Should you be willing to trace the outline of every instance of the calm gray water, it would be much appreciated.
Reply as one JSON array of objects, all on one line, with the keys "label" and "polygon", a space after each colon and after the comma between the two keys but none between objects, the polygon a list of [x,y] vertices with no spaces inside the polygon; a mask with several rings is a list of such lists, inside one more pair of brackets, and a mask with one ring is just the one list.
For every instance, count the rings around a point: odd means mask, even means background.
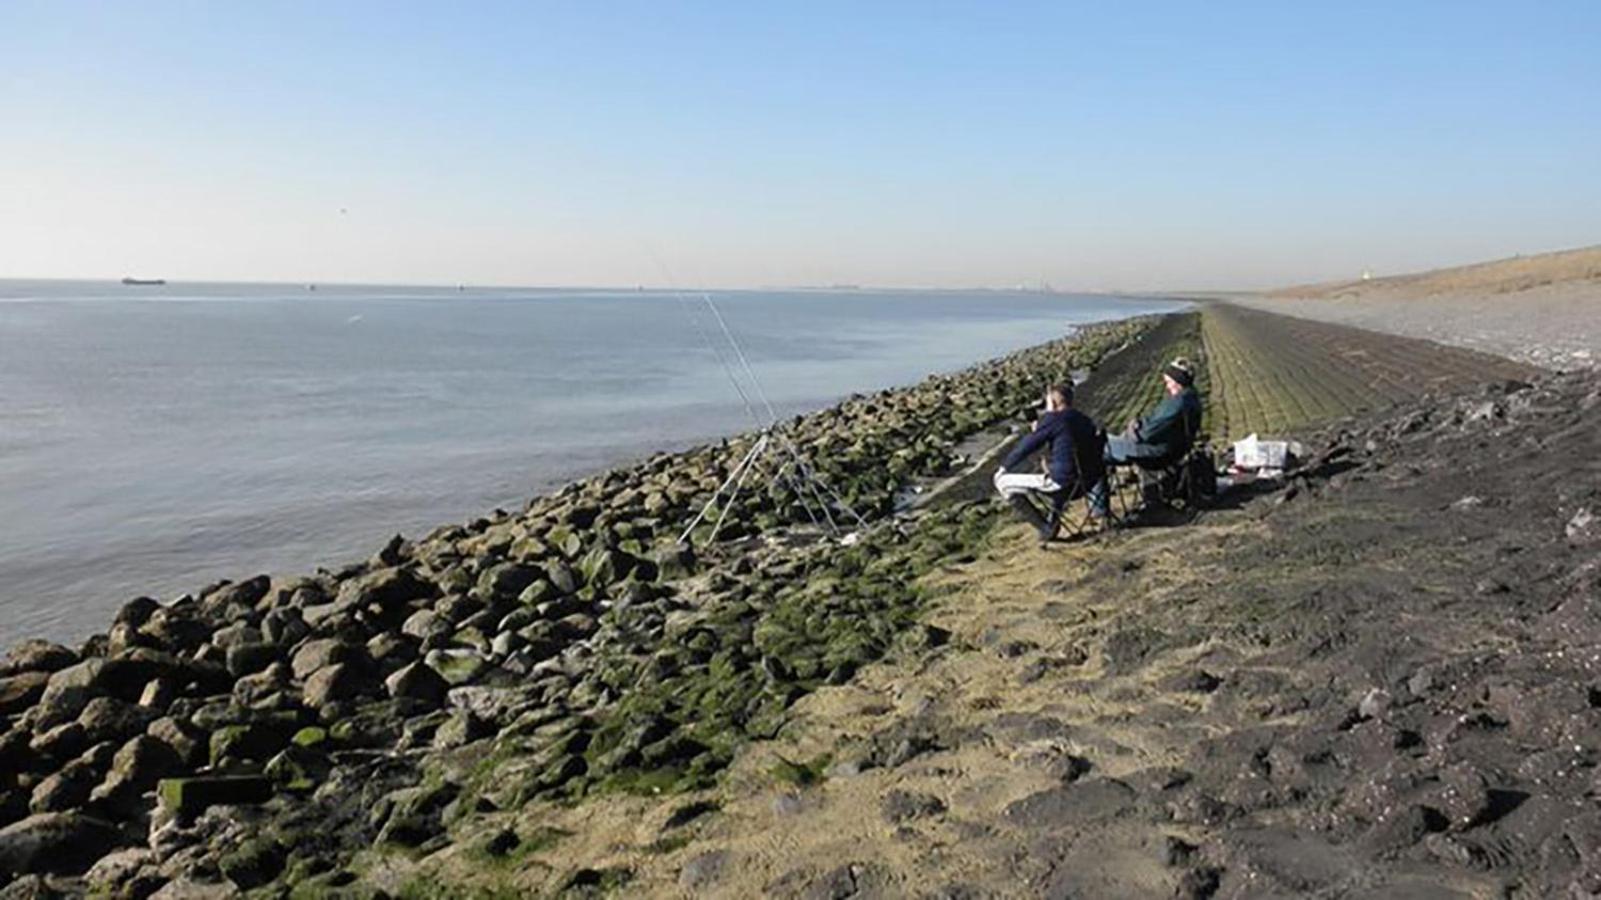
[{"label": "calm gray water", "polygon": [[[107,625],[113,609],[140,593],[167,599],[218,578],[307,571],[364,557],[396,531],[410,535],[502,507],[510,509],[561,482],[631,459],[751,427],[746,411],[702,334],[716,335],[716,325],[699,299],[653,292],[322,287],[199,284],[140,288],[105,283],[0,281],[0,648],[29,635],[73,642]],[[781,414],[822,407],[853,392],[903,384],[1061,335],[1077,323],[1175,308],[1169,301],[1001,292],[772,292],[712,294]]]}]

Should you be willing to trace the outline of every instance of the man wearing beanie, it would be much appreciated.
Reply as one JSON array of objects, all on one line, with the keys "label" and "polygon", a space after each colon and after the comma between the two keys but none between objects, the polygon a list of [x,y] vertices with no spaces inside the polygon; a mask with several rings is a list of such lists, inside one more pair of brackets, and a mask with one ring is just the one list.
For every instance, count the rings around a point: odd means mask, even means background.
[{"label": "man wearing beanie", "polygon": [[1107,460],[1114,463],[1144,460],[1157,464],[1175,461],[1189,450],[1199,432],[1202,416],[1202,404],[1194,385],[1194,366],[1186,359],[1181,357],[1168,364],[1162,374],[1167,395],[1151,413],[1133,421],[1124,435],[1107,437]]}]

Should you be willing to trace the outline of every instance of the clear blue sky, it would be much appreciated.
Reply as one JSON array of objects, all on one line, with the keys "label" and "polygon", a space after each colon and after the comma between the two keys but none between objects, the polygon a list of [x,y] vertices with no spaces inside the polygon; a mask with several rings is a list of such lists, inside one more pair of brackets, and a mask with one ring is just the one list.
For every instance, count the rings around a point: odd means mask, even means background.
[{"label": "clear blue sky", "polygon": [[69,2],[0,1],[0,277],[159,275],[174,278],[530,284],[661,284],[663,265],[682,284],[858,283],[950,286],[1048,280],[1059,287],[1134,289],[1261,285],[1414,268],[1601,242],[1601,2],[1171,3],[728,3]]}]

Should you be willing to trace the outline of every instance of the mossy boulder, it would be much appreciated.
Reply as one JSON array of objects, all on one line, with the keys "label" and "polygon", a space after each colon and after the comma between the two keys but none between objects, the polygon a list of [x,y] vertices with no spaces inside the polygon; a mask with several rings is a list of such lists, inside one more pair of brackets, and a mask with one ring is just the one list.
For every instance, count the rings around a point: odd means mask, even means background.
[{"label": "mossy boulder", "polygon": [[157,793],[161,806],[171,812],[184,815],[194,815],[213,805],[239,805],[264,803],[274,795],[271,781],[264,776],[246,775],[228,775],[165,779],[158,784]]},{"label": "mossy boulder", "polygon": [[561,595],[560,591],[548,578],[540,578],[527,586],[518,596],[518,602],[527,606],[532,606]]},{"label": "mossy boulder", "polygon": [[342,609],[358,609],[371,607],[383,611],[388,611],[403,608],[411,601],[433,597],[437,594],[437,587],[409,567],[398,566],[381,569],[345,582],[340,587],[335,603]]},{"label": "mossy boulder", "polygon": [[442,814],[444,809],[460,792],[459,786],[449,782],[439,782],[401,790],[385,796],[374,810],[373,818],[383,822],[374,844],[392,844],[409,847],[419,846],[443,832]]},{"label": "mossy boulder", "polygon": [[119,811],[132,812],[139,806],[140,795],[155,786],[161,778],[173,775],[183,768],[183,762],[172,748],[150,736],[138,735],[127,742],[117,751],[105,779],[91,794],[90,800]]},{"label": "mossy boulder", "polygon": [[564,562],[558,562],[551,565],[547,571],[547,576],[550,582],[560,594],[575,594],[583,582],[578,572]]},{"label": "mossy boulder", "polygon": [[486,599],[494,599],[499,598],[514,599],[530,585],[541,578],[544,574],[539,567],[526,563],[503,563],[488,568],[479,576],[476,587],[478,594]]},{"label": "mossy boulder", "polygon": [[222,874],[239,889],[247,891],[270,883],[283,871],[287,858],[286,848],[273,837],[254,837],[247,839],[218,858],[217,865]]},{"label": "mossy boulder", "polygon": [[211,733],[209,744],[211,766],[218,767],[240,762],[264,762],[287,745],[300,726],[294,719],[288,717],[224,726]]},{"label": "mossy boulder", "polygon": [[328,736],[339,745],[350,747],[392,747],[399,739],[403,730],[404,718],[402,711],[405,701],[393,700],[366,704],[354,712],[329,723]]},{"label": "mossy boulder", "polygon": [[578,533],[571,527],[564,525],[558,525],[550,530],[546,535],[545,540],[549,545],[569,560],[577,558],[582,551],[583,543]]},{"label": "mossy boulder", "polygon": [[327,757],[321,752],[322,744],[309,746],[293,743],[269,760],[262,771],[280,789],[290,792],[303,792],[313,790],[327,775],[331,767]]},{"label": "mossy boulder", "polygon": [[385,681],[385,688],[391,697],[420,701],[432,706],[437,706],[443,702],[450,685],[448,681],[430,666],[420,661],[406,665],[389,676]]},{"label": "mossy boulder", "polygon": [[490,667],[489,661],[478,651],[465,649],[431,651],[425,658],[426,665],[435,671],[450,685],[460,685],[472,683]]}]

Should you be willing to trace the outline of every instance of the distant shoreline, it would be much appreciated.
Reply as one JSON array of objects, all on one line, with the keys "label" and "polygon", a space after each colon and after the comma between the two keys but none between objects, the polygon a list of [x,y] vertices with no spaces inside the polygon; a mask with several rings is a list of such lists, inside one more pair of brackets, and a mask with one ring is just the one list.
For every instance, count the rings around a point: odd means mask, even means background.
[{"label": "distant shoreline", "polygon": [[[228,280],[163,278],[158,286],[173,288],[211,287],[280,288],[303,290],[313,285],[319,290],[407,290],[432,292],[521,291],[540,293],[572,293],[693,295],[785,292],[802,293],[889,293],[1033,295],[1130,299],[1180,299],[1195,292],[1051,289],[1046,290],[1014,286],[943,286],[851,284],[831,285],[794,285],[686,286],[629,284],[607,285],[541,285],[474,283],[436,283],[370,282],[309,279],[299,280]],[[107,276],[102,278],[0,277],[0,290],[9,285],[33,283],[103,285],[110,287],[124,287],[123,276]]]}]

